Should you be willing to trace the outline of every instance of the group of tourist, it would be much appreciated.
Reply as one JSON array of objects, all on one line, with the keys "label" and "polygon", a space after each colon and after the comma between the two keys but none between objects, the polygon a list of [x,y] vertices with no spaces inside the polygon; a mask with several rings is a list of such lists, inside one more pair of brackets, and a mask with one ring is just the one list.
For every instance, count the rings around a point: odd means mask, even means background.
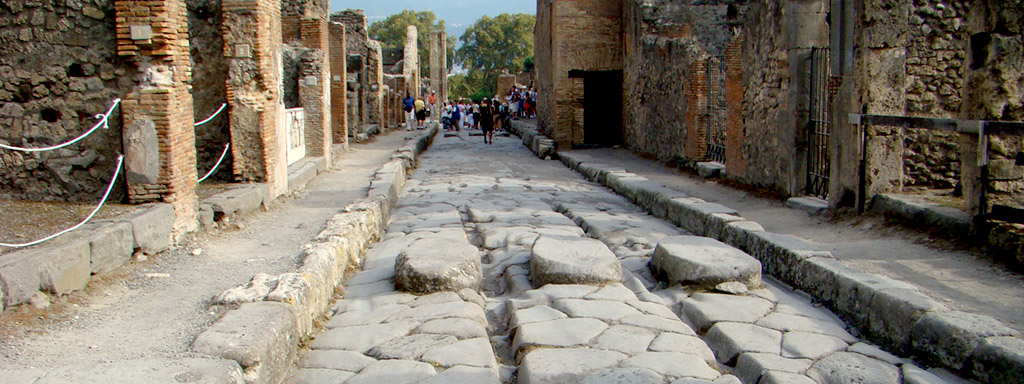
[{"label": "group of tourist", "polygon": [[[507,130],[510,126],[513,119],[528,119],[536,117],[536,107],[537,93],[533,88],[519,87],[512,87],[503,98],[485,99],[481,101],[462,101],[445,103],[441,112],[441,121],[446,131],[474,130],[481,130],[484,134],[484,143],[493,144],[493,137],[496,130]],[[425,129],[426,119],[431,116],[433,107],[437,101],[436,93],[432,92],[427,99],[415,98],[408,94],[403,100],[403,109],[406,115],[406,129],[410,131],[416,129]]]},{"label": "group of tourist", "polygon": [[437,93],[432,91],[426,101],[421,98],[414,98],[407,93],[403,101],[403,109],[406,115],[406,130],[411,131],[415,129],[424,129],[426,126],[426,121],[427,117],[431,116],[433,107],[437,101]]},{"label": "group of tourist", "polygon": [[513,86],[507,93],[505,97],[508,104],[511,109],[511,113],[514,118],[521,118],[530,119],[536,117],[536,110],[537,94],[536,89],[516,86]]}]

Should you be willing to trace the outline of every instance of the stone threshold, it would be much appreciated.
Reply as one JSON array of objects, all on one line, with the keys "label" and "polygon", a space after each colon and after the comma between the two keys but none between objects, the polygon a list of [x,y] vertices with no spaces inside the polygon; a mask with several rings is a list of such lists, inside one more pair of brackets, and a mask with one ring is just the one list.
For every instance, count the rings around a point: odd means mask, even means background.
[{"label": "stone threshold", "polygon": [[929,202],[920,197],[907,194],[878,194],[871,200],[870,211],[878,213],[890,218],[909,224],[918,229],[932,228],[945,235],[960,239],[970,238],[972,230],[972,219],[968,214],[958,209]]}]

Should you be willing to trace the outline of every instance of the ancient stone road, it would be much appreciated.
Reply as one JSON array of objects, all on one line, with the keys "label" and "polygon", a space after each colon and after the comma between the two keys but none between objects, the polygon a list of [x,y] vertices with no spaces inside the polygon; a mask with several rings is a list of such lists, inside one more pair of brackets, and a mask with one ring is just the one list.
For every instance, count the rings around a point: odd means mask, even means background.
[{"label": "ancient stone road", "polygon": [[[405,193],[393,213],[388,233],[366,254],[363,270],[348,281],[345,298],[337,303],[326,329],[311,342],[289,383],[731,383],[948,383],[915,365],[863,342],[831,313],[814,305],[805,297],[767,278],[763,282],[755,260],[715,240],[691,236],[666,222],[649,215],[618,195],[573,173],[558,162],[538,160],[514,138],[496,138],[496,145],[484,145],[481,137],[439,137],[408,182]],[[727,269],[702,257],[709,253],[730,261]],[[666,288],[668,281],[687,281],[689,288]],[[648,266],[653,257],[658,277]]]}]

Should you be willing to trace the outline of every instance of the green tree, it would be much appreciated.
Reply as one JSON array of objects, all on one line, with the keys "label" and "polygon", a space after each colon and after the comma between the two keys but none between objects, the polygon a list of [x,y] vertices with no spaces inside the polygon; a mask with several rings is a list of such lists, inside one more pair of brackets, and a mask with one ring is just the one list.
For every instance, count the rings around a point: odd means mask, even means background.
[{"label": "green tree", "polygon": [[452,100],[466,99],[479,101],[486,97],[494,97],[496,84],[492,81],[488,81],[488,77],[482,72],[477,71],[464,74],[458,74],[450,76],[448,85],[449,97]]},{"label": "green tree", "polygon": [[533,55],[534,46],[533,31],[536,20],[535,16],[527,14],[502,14],[492,18],[485,16],[480,19],[463,34],[460,39],[462,46],[458,49],[457,54],[460,63],[470,71],[481,71],[489,75],[495,76],[504,70],[514,73],[521,71],[525,60]]},{"label": "green tree", "polygon": [[[368,31],[370,38],[380,41],[384,48],[403,48],[405,44],[407,27],[412,24],[418,28],[418,48],[420,59],[420,66],[421,72],[425,77],[429,76],[429,48],[435,32],[445,30],[445,21],[437,19],[436,15],[430,11],[417,12],[410,10],[406,10],[390,16],[386,19],[375,22],[369,26]],[[456,42],[455,37],[447,36],[448,69],[453,66],[455,52],[454,47]]]}]

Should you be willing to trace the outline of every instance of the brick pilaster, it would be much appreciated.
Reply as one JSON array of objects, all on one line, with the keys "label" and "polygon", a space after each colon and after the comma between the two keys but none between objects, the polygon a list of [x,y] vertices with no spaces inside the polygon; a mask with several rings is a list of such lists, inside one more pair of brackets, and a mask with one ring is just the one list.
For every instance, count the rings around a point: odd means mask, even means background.
[{"label": "brick pilaster", "polygon": [[268,186],[268,194],[271,199],[282,194],[287,190],[287,163],[285,137],[280,119],[283,109],[280,92],[279,63],[281,40],[280,0],[222,0],[223,17],[221,30],[224,40],[225,57],[229,67],[227,83],[227,99],[231,112],[230,119],[234,178],[242,182],[265,182]]},{"label": "brick pilaster", "polygon": [[744,91],[743,74],[743,37],[735,37],[727,47],[725,52],[726,70],[725,88],[726,110],[726,165],[729,174],[742,176],[746,174],[747,162],[743,155],[743,146],[746,140],[742,117]]},{"label": "brick pilaster", "polygon": [[329,35],[329,55],[331,74],[330,82],[331,118],[333,142],[339,144],[343,144],[347,149],[348,143],[347,94],[347,58],[346,33],[344,24],[332,22],[328,25]]},{"label": "brick pilaster", "polygon": [[178,235],[196,229],[198,200],[195,191],[197,176],[192,101],[190,89],[191,73],[188,32],[187,10],[184,0],[158,0],[142,1],[116,0],[118,55],[134,61],[140,73],[140,79],[135,88],[123,98],[124,142],[129,200],[134,203],[161,201],[173,204],[175,212],[174,230]]},{"label": "brick pilaster", "polygon": [[299,89],[301,104],[304,108],[305,120],[306,151],[308,156],[322,156],[327,160],[327,164],[331,164],[331,150],[332,142],[330,100],[330,88],[331,64],[329,58],[329,49],[327,18],[315,17],[302,19],[300,25],[301,41],[303,46],[312,50],[308,57],[312,61],[303,63],[303,71]]},{"label": "brick pilaster", "polygon": [[690,160],[701,161],[705,158],[707,138],[705,110],[707,106],[707,70],[708,60],[701,60],[691,64],[689,83],[686,88],[684,96],[687,102],[687,108],[684,116],[685,126],[687,130],[685,141],[685,155]]}]

